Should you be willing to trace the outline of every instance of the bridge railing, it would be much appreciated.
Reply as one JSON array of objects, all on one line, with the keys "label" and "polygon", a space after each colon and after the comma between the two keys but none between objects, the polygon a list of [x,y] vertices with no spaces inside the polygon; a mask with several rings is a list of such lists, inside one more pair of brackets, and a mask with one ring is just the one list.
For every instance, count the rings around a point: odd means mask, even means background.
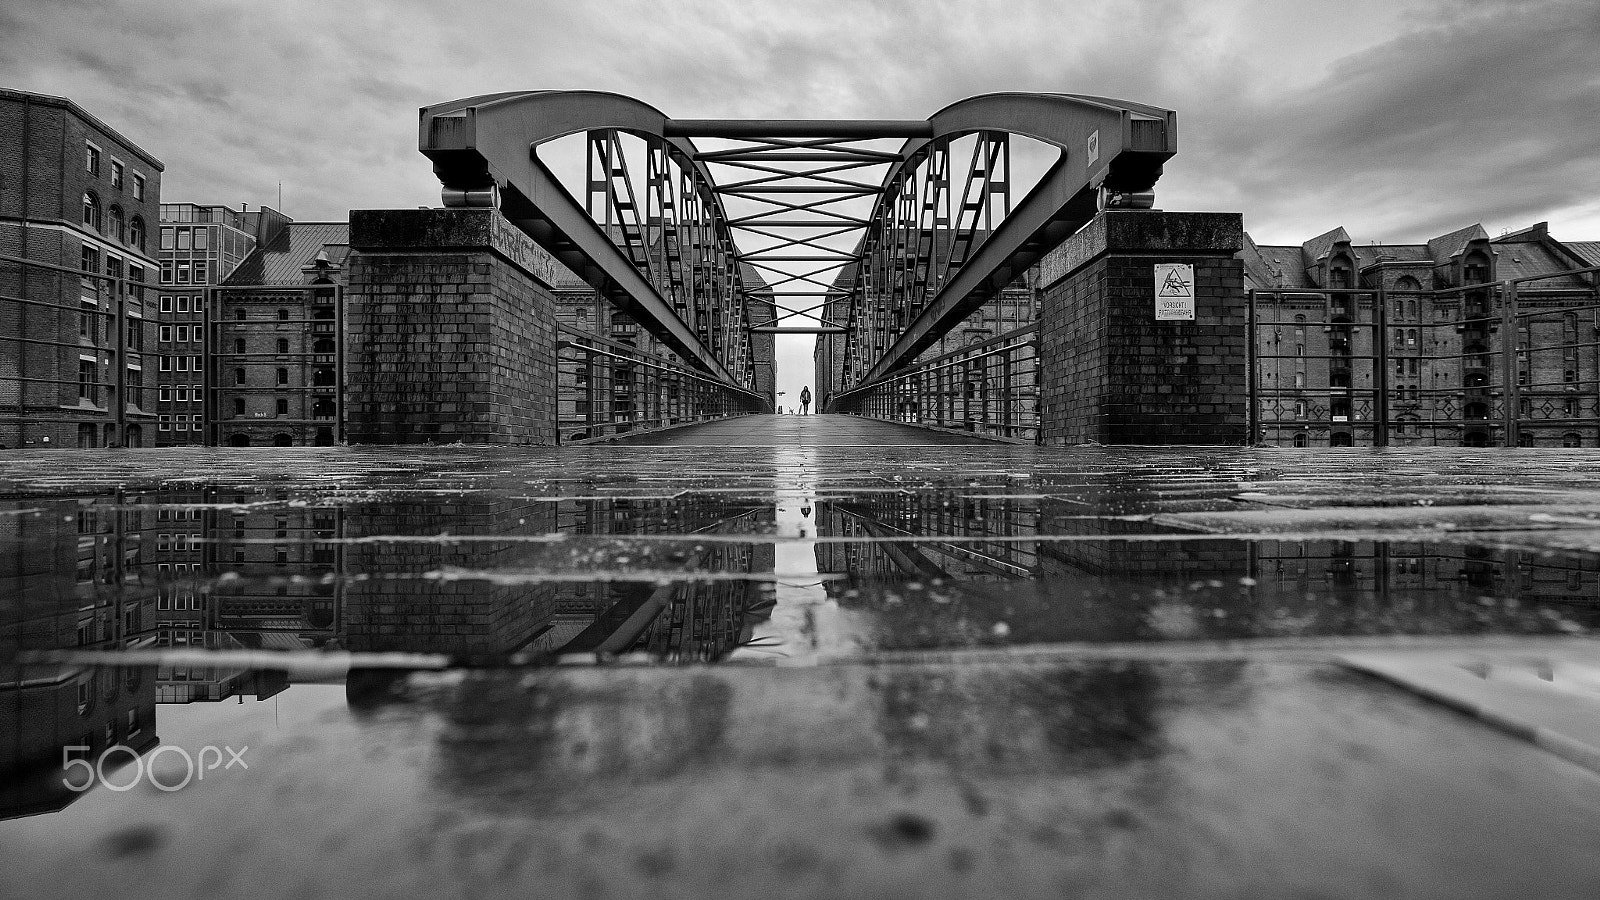
[{"label": "bridge railing", "polygon": [[1256,290],[1248,298],[1252,325],[1250,405],[1258,443],[1288,446],[1600,446],[1600,270],[1600,266],[1437,290],[1331,289]]},{"label": "bridge railing", "polygon": [[575,443],[767,411],[768,404],[759,394],[738,389],[685,366],[640,351],[629,345],[564,326],[559,326],[558,381],[558,438],[561,443]]},{"label": "bridge railing", "polygon": [[1035,323],[938,356],[869,385],[839,393],[829,400],[826,410],[936,429],[958,431],[1005,442],[1037,443],[1039,432],[1038,389],[1038,329]]}]

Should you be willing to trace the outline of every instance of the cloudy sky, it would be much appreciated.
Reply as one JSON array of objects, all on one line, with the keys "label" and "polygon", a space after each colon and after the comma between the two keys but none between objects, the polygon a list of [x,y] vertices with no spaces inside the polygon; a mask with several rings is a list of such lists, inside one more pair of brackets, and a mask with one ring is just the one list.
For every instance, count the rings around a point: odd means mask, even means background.
[{"label": "cloudy sky", "polygon": [[[278,205],[297,220],[345,219],[350,208],[438,205],[438,184],[415,144],[418,107],[474,94],[519,89],[588,88],[628,93],[677,118],[922,118],[954,100],[989,91],[1063,91],[1120,97],[1174,109],[1180,117],[1179,151],[1156,190],[1164,209],[1242,211],[1250,233],[1261,243],[1296,243],[1341,224],[1358,240],[1419,241],[1479,221],[1493,234],[1547,220],[1557,237],[1600,240],[1600,8],[1591,0],[1348,0],[1339,4],[1262,0],[1170,0],[942,2],[938,0],[643,2],[372,0],[19,0],[0,6],[0,85],[72,98],[165,162],[164,200]],[[794,343],[785,354],[782,386],[797,392],[810,354]]]}]

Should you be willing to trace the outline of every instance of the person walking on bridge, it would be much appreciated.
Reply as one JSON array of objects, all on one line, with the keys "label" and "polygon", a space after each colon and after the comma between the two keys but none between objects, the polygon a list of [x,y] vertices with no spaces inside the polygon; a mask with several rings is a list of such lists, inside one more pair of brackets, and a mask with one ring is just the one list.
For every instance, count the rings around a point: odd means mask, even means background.
[{"label": "person walking on bridge", "polygon": [[808,386],[803,387],[800,395],[801,411],[802,415],[809,415],[809,407],[811,400],[811,394]]}]

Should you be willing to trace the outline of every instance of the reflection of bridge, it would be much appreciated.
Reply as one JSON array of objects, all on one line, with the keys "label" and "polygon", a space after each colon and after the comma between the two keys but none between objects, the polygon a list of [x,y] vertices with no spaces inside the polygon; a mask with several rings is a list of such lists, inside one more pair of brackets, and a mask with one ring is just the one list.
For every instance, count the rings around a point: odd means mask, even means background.
[{"label": "reflection of bridge", "polygon": [[[652,428],[772,409],[771,343],[778,334],[816,335],[818,406],[1020,440],[1233,443],[1244,441],[1244,337],[1237,252],[1243,235],[1239,216],[1150,212],[1153,185],[1176,148],[1176,114],[1138,103],[1069,94],[995,94],[960,101],[921,121],[675,120],[639,101],[606,93],[542,91],[485,95],[423,109],[420,142],[443,185],[444,210],[353,211],[349,294],[351,438],[358,442],[550,442],[603,435],[616,415]],[[555,317],[562,285],[585,284],[645,333],[617,344]],[[1150,315],[1156,261],[1192,267],[1193,294],[1181,322],[1155,322]],[[671,364],[618,363],[640,340],[659,348]],[[1008,291],[1037,315],[999,315]]]}]

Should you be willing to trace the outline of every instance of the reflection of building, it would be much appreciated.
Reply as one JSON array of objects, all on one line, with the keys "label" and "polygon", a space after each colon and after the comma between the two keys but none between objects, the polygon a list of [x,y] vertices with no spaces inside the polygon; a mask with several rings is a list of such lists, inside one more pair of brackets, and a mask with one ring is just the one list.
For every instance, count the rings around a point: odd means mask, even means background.
[{"label": "reflection of building", "polygon": [[155,310],[142,285],[156,281],[152,231],[158,216],[162,163],[69,100],[0,88],[0,164],[0,447],[67,447],[138,446],[149,443],[155,419],[155,379],[145,374],[145,350],[155,346]]},{"label": "reflection of building", "polygon": [[1241,255],[1255,308],[1256,408],[1261,441],[1297,446],[1404,444],[1447,445],[1595,446],[1600,443],[1600,359],[1596,353],[1600,278],[1593,272],[1566,274],[1600,263],[1599,244],[1557,242],[1542,224],[1494,239],[1477,225],[1418,244],[1356,244],[1341,227],[1298,246],[1261,246],[1247,240]]},{"label": "reflection of building", "polygon": [[[106,494],[51,502],[48,515],[24,516],[13,502],[0,520],[0,609],[11,611],[0,626],[0,660],[12,660],[17,653],[68,649],[111,650],[144,646],[152,642],[153,602],[141,589],[143,538],[139,511],[123,508],[124,496]],[[0,669],[0,819],[60,810],[80,796],[63,785],[63,758],[97,761],[106,749],[121,744],[140,754],[156,745],[155,680],[148,672],[76,666],[9,666]],[[123,756],[111,759],[110,765],[129,761]]]}]

